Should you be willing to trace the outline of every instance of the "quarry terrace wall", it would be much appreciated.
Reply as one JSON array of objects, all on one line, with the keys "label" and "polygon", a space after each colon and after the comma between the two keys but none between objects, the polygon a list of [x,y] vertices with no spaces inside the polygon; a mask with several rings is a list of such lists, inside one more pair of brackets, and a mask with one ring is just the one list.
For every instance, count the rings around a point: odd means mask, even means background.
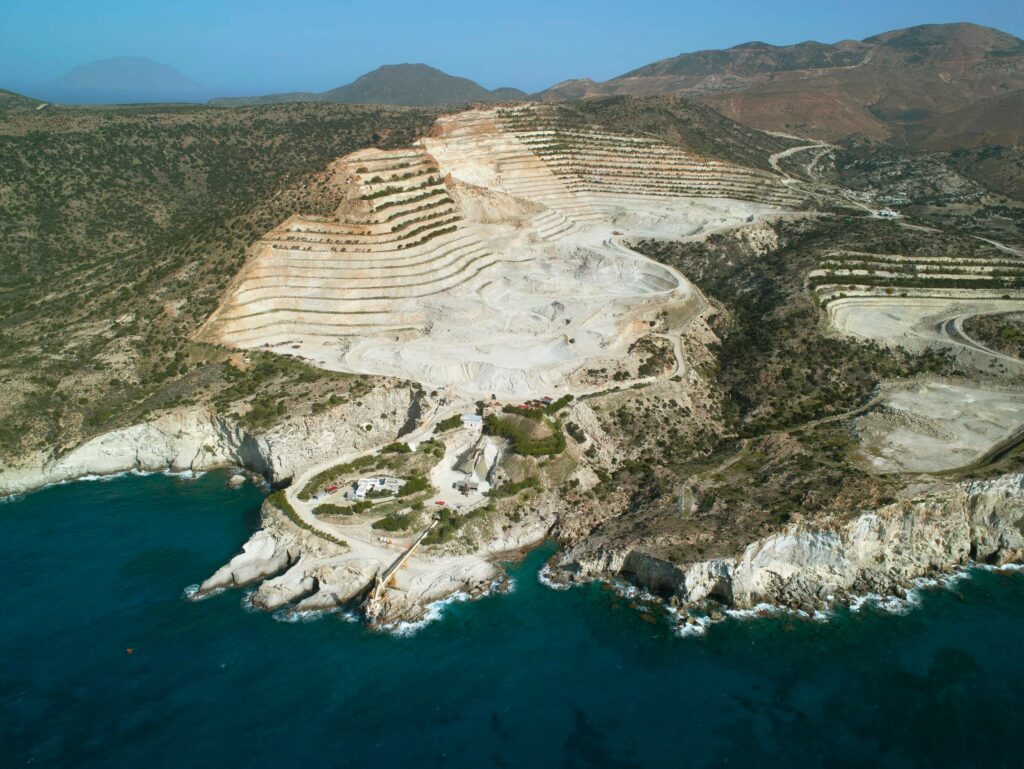
[{"label": "quarry terrace wall", "polygon": [[[800,195],[770,173],[696,156],[653,138],[561,126],[555,113],[543,107],[529,107],[470,111],[440,118],[431,134],[407,149],[387,151],[371,149],[354,152],[331,165],[344,197],[333,217],[292,216],[253,245],[250,258],[220,306],[200,331],[200,338],[239,348],[266,348],[338,370],[405,376],[433,385],[473,384],[477,391],[527,392],[537,383],[557,388],[575,363],[595,354],[624,354],[644,308],[691,298],[686,279],[632,252],[619,239],[624,213],[641,211],[640,220],[658,222],[668,236],[679,236],[700,225],[686,218],[696,198],[716,201],[737,224],[760,208],[777,210],[802,205]],[[568,313],[560,299],[590,285],[590,303]],[[461,352],[437,365],[432,362],[454,348]],[[584,315],[596,319],[586,328],[573,320]],[[688,224],[671,229],[671,216],[683,217]],[[433,336],[438,346],[412,345]],[[481,345],[465,327],[478,327]],[[487,338],[501,343],[488,349]]]}]

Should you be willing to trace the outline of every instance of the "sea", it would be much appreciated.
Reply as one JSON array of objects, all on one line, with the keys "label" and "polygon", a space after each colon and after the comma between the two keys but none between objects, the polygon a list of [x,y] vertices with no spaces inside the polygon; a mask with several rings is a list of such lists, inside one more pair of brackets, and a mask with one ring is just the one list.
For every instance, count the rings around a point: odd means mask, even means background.
[{"label": "sea", "polygon": [[515,584],[512,592],[432,607],[432,621],[387,634],[369,631],[344,612],[300,619],[247,610],[245,590],[227,591],[204,601],[188,601],[185,593],[235,554],[257,525],[262,493],[252,486],[230,491],[223,473],[191,479],[154,474],[53,486],[0,504],[0,765],[7,767],[122,767],[136,769],[211,767],[304,767],[561,767],[1018,767],[1024,763],[1024,573],[973,569],[960,579],[915,590],[912,601],[900,604],[869,601],[826,618],[729,616],[700,633],[680,634],[669,616],[637,609],[636,601],[598,584],[566,590],[552,590],[537,577],[553,547],[542,546],[508,568]]}]

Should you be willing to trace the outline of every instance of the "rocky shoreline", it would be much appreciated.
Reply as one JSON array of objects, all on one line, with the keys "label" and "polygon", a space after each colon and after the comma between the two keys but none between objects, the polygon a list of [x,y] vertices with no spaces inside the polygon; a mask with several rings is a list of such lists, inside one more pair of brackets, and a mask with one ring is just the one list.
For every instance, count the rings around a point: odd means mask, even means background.
[{"label": "rocky shoreline", "polygon": [[991,480],[950,484],[921,496],[862,513],[851,520],[834,526],[800,523],[789,526],[785,531],[749,544],[740,555],[678,565],[636,549],[590,549],[585,542],[554,556],[547,579],[566,585],[598,579],[623,578],[657,596],[685,619],[689,610],[753,609],[769,605],[812,614],[852,603],[867,594],[902,597],[921,579],[950,573],[973,563],[1000,565],[1024,562],[1024,473]]},{"label": "rocky shoreline", "polygon": [[[389,562],[377,553],[366,552],[366,548],[330,542],[298,526],[270,502],[266,500],[262,506],[260,527],[243,546],[243,550],[187,595],[192,600],[200,600],[228,589],[254,587],[247,601],[253,609],[270,612],[284,611],[299,615],[310,612],[326,612],[355,604],[364,596],[378,571]],[[428,615],[430,605],[461,594],[472,600],[501,589],[507,577],[499,566],[484,556],[419,557],[416,577],[402,590],[385,590],[380,619],[381,629],[393,629],[403,624],[420,622]],[[387,551],[392,558],[399,553]]]},{"label": "rocky shoreline", "polygon": [[[920,579],[946,574],[974,563],[999,565],[1024,561],[1024,473],[983,481],[934,483],[918,495],[836,522],[793,523],[780,532],[750,543],[737,555],[679,564],[667,560],[642,542],[620,547],[596,544],[585,537],[572,544],[564,542],[543,576],[554,586],[622,578],[660,599],[684,621],[711,611],[748,610],[770,605],[810,615],[853,602],[865,594],[902,597]],[[53,462],[0,470],[0,494],[20,493],[45,484],[128,471],[198,471],[227,466],[241,467],[272,482],[285,482],[295,470],[344,449],[369,447],[381,438],[329,415],[302,419],[258,438],[230,421],[203,410],[188,410],[97,437]],[[306,612],[332,610],[357,600],[390,554],[346,549],[294,524],[284,513],[265,501],[261,527],[234,558],[205,581],[191,596],[197,599],[227,589],[258,584],[250,602],[259,610]],[[491,591],[503,575],[495,542],[473,555],[425,556],[410,589],[391,591],[385,603],[384,624],[418,622],[427,614],[429,605],[457,594],[478,596]],[[412,393],[395,387],[385,392],[380,412],[390,405],[394,424],[384,425],[389,431],[401,428]],[[534,526],[528,531],[530,543],[542,541],[547,528]],[[552,504],[550,524],[560,514],[554,499]]]},{"label": "rocky shoreline", "polygon": [[172,411],[146,422],[99,435],[62,455],[35,454],[17,466],[0,467],[0,496],[24,493],[48,485],[91,476],[105,476],[126,472],[201,471],[236,466],[260,475],[271,484],[282,484],[303,468],[344,453],[372,448],[398,434],[418,396],[411,387],[396,385],[378,388],[364,397],[364,410],[377,414],[374,431],[367,432],[359,416],[341,406],[316,415],[295,417],[258,434],[246,429],[240,423],[203,408],[191,408]]}]

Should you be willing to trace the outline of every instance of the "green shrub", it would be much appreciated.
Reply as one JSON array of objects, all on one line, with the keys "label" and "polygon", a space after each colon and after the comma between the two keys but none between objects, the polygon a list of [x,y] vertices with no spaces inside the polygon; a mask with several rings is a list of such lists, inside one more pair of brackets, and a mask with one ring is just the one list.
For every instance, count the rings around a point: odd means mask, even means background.
[{"label": "green shrub", "polygon": [[316,506],[313,514],[320,515],[351,515],[355,512],[352,506],[342,506],[331,503],[326,503]]},{"label": "green shrub", "polygon": [[575,397],[571,394],[567,394],[550,404],[545,409],[546,413],[550,414],[554,414],[567,406]]},{"label": "green shrub", "polygon": [[443,442],[435,439],[431,439],[421,443],[417,448],[417,451],[423,453],[430,454],[438,458],[443,458],[445,451],[445,447]]},{"label": "green shrub", "polygon": [[540,484],[537,478],[531,476],[524,479],[524,480],[512,483],[506,483],[496,487],[491,490],[488,496],[492,498],[504,498],[514,496],[527,489],[535,488],[539,488]]},{"label": "green shrub", "polygon": [[282,512],[297,526],[337,545],[347,548],[348,546],[346,542],[332,535],[315,528],[306,523],[297,513],[288,500],[284,488],[274,492],[268,496],[267,501],[268,502]]},{"label": "green shrub", "polygon": [[506,438],[510,443],[513,452],[524,456],[551,456],[559,454],[565,449],[565,437],[558,422],[547,422],[552,434],[544,439],[532,439],[529,434],[531,430],[522,424],[490,414],[484,421],[485,433]]},{"label": "green shrub", "polygon": [[570,421],[566,423],[565,427],[570,436],[578,443],[583,443],[586,439],[586,433],[575,423]]},{"label": "green shrub", "polygon": [[501,408],[503,413],[511,414],[524,417],[535,421],[539,421],[543,415],[543,411],[539,409],[534,409],[510,405],[505,405]]},{"label": "green shrub", "polygon": [[434,433],[441,433],[461,426],[462,422],[460,415],[455,415],[438,422],[435,426]]},{"label": "green shrub", "polygon": [[450,508],[439,508],[436,516],[440,521],[424,540],[424,544],[444,544],[453,539],[467,522],[481,518],[487,515],[489,508],[477,508],[464,515],[460,515]]},{"label": "green shrub", "polygon": [[399,514],[393,513],[373,523],[372,528],[391,532],[404,531],[413,526],[418,518],[415,513]]},{"label": "green shrub", "polygon": [[408,479],[399,491],[397,496],[404,497],[427,490],[431,488],[427,477],[421,474],[417,474]]}]

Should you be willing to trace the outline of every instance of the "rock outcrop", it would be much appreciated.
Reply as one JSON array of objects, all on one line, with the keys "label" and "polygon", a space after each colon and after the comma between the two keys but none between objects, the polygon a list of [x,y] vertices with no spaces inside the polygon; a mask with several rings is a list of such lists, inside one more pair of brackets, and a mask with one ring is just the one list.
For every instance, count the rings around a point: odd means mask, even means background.
[{"label": "rock outcrop", "polygon": [[[290,419],[260,434],[250,432],[233,420],[202,409],[187,409],[168,413],[148,422],[100,435],[58,458],[38,456],[21,467],[0,468],[0,496],[23,492],[45,485],[84,477],[109,475],[124,472],[199,471],[228,466],[244,467],[274,483],[289,479],[297,470],[345,454],[379,445],[396,435],[403,424],[415,393],[405,386],[381,386],[361,398],[361,408],[341,407],[317,415]],[[374,424],[371,432],[364,429],[368,419]]]},{"label": "rock outcrop", "polygon": [[745,609],[765,602],[798,608],[819,607],[824,601],[864,593],[896,594],[914,579],[975,562],[999,564],[1024,560],[1024,475],[1010,475],[994,480],[950,485],[926,496],[894,503],[836,526],[796,523],[783,532],[750,544],[737,556],[678,565],[646,553],[640,547],[589,551],[585,542],[563,554],[557,564],[560,575],[567,581],[622,575],[663,596],[673,596],[684,605],[710,600]]},{"label": "rock outcrop", "polygon": [[200,585],[196,598],[202,597],[224,589],[243,586],[277,573],[290,564],[297,554],[269,532],[261,529],[246,542],[241,553],[234,557]]},{"label": "rock outcrop", "polygon": [[203,410],[196,409],[170,413],[151,421],[97,436],[61,457],[50,459],[39,457],[36,463],[17,468],[0,469],[0,494],[18,493],[44,485],[93,475],[100,476],[133,470],[142,471],[170,471],[203,470],[213,467],[231,465],[243,466],[269,478],[273,473],[261,446],[253,436],[232,421]]},{"label": "rock outcrop", "polygon": [[242,552],[235,556],[200,585],[193,598],[198,599],[226,589],[261,583],[253,596],[253,606],[266,610],[274,610],[314,592],[319,586],[314,566],[346,554],[346,546],[327,541],[304,529],[298,527],[269,502],[265,501],[261,511],[261,526],[242,547]]}]

